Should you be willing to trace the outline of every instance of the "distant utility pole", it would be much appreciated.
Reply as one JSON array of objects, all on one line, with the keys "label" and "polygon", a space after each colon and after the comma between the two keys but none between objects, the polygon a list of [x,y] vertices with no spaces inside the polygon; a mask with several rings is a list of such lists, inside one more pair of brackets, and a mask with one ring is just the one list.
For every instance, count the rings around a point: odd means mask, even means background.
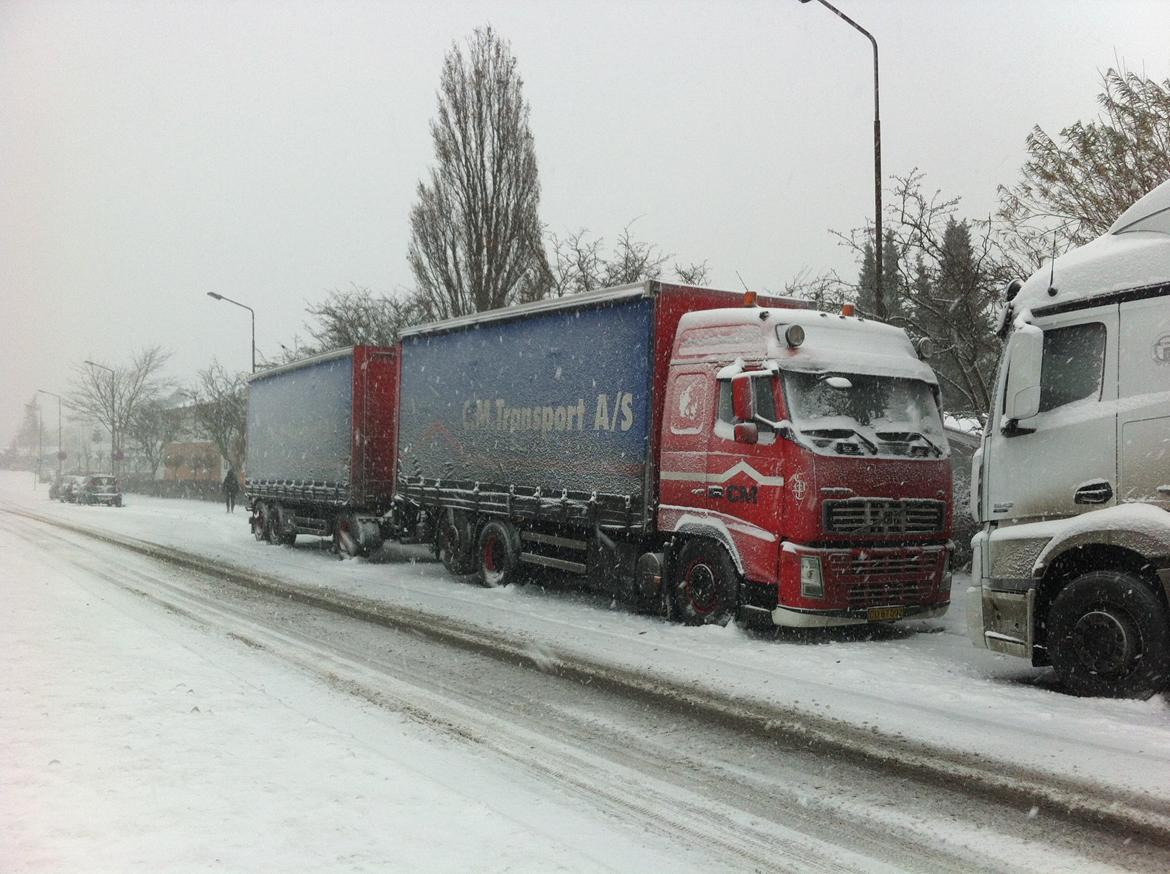
[{"label": "distant utility pole", "polygon": [[[883,287],[882,189],[880,115],[878,47],[876,40],[869,32],[826,0],[816,0],[822,5],[865,36],[872,43],[873,59],[874,101],[874,163],[875,185],[875,241],[874,245],[875,257],[875,314],[879,320],[885,321],[888,314]],[[800,0],[802,4],[812,0]]]},{"label": "distant utility pole", "polygon": [[115,379],[116,375],[114,369],[107,366],[85,359],[85,364],[107,371],[110,375],[111,420],[110,424],[111,446],[110,454],[111,468],[111,475],[116,475],[115,467],[116,443],[116,432],[115,423],[117,419],[117,401]]}]

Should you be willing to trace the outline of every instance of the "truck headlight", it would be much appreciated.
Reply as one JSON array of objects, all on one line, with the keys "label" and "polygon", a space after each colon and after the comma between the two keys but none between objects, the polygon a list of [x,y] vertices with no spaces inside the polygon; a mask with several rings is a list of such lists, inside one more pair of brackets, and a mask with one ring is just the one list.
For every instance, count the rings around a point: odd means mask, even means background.
[{"label": "truck headlight", "polygon": [[800,565],[801,591],[802,597],[811,598],[823,598],[824,591],[821,562],[819,557],[811,556],[802,556]]}]

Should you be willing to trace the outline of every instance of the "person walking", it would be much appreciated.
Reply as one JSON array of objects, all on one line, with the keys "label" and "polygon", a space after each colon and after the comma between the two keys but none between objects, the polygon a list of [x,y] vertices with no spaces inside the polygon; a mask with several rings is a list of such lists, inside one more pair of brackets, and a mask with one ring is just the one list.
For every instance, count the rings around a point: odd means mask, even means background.
[{"label": "person walking", "polygon": [[236,498],[239,491],[239,482],[234,467],[230,467],[223,481],[223,490],[227,512],[234,512]]}]

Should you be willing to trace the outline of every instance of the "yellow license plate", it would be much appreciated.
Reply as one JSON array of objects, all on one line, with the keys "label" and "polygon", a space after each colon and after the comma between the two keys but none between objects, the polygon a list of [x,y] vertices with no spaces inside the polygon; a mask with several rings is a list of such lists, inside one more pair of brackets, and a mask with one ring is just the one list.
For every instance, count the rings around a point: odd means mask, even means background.
[{"label": "yellow license plate", "polygon": [[901,606],[890,606],[888,607],[874,607],[868,608],[867,617],[869,622],[895,620],[903,618],[904,608]]}]

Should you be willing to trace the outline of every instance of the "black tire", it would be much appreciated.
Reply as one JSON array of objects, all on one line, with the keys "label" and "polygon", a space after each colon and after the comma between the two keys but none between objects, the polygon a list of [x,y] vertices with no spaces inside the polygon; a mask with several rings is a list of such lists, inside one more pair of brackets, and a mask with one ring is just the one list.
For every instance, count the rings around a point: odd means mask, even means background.
[{"label": "black tire", "polygon": [[256,505],[252,521],[253,534],[256,541],[261,542],[271,542],[271,509],[269,505],[262,502]]},{"label": "black tire", "polygon": [[436,550],[438,557],[450,574],[457,576],[465,576],[475,571],[477,563],[474,553],[475,542],[472,523],[467,514],[446,509],[440,517],[436,533]]},{"label": "black tire", "polygon": [[726,625],[734,615],[738,600],[740,578],[732,559],[724,547],[710,539],[697,538],[686,541],[675,560],[672,576],[671,595],[673,617],[689,625],[717,624]]},{"label": "black tire", "polygon": [[277,543],[290,547],[295,545],[297,535],[293,524],[293,512],[279,504],[275,506],[274,515],[273,540]]},{"label": "black tire", "polygon": [[1055,670],[1064,687],[1076,695],[1147,699],[1170,684],[1170,622],[1161,599],[1146,583],[1130,573],[1115,571],[1094,571],[1076,578],[1058,593],[1049,610],[1047,626],[1048,651]]},{"label": "black tire", "polygon": [[506,586],[517,582],[520,575],[520,539],[515,527],[506,521],[493,519],[483,525],[477,538],[476,561],[476,572],[480,583],[486,587]]},{"label": "black tire", "polygon": [[341,514],[335,519],[333,529],[333,537],[334,551],[342,558],[348,557],[353,558],[362,554],[359,541],[353,530],[353,524],[351,518],[346,514]]}]

